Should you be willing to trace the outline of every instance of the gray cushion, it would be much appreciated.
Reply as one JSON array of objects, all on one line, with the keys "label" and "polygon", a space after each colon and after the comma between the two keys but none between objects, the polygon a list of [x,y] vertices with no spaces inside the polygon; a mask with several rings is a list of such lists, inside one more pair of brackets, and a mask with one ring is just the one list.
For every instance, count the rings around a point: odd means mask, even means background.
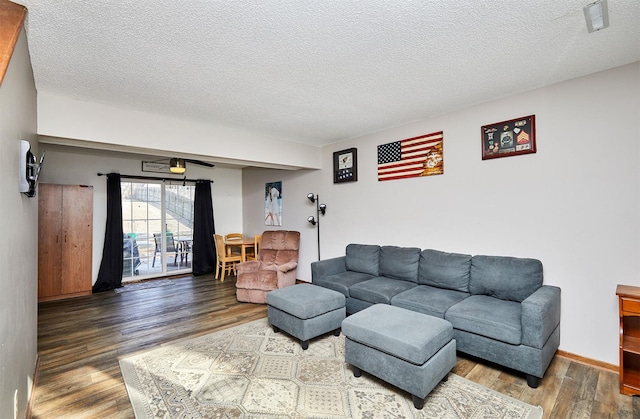
[{"label": "gray cushion", "polygon": [[469,293],[469,286],[470,272],[472,256],[467,254],[448,253],[430,249],[426,249],[421,252],[419,264],[419,270],[418,283],[431,286],[459,291]]},{"label": "gray cushion", "polygon": [[376,245],[348,244],[346,248],[346,268],[351,271],[359,272],[369,274],[373,276],[379,276],[379,259],[380,247]]},{"label": "gray cushion", "polygon": [[516,302],[503,300],[484,295],[473,295],[451,307],[445,314],[445,319],[452,323],[454,328],[515,345],[521,344],[521,304]]},{"label": "gray cushion", "polygon": [[453,329],[450,323],[444,320],[396,307],[381,304],[377,304],[348,317],[342,322],[342,333],[350,339],[417,365],[422,365],[446,344],[451,341],[453,334]]},{"label": "gray cushion", "polygon": [[398,294],[392,298],[391,305],[430,315],[435,317],[444,318],[447,310],[452,306],[468,297],[470,294],[458,291],[438,288],[425,285],[420,285]]},{"label": "gray cushion", "polygon": [[496,256],[483,256],[479,255],[472,258],[469,290],[471,294],[489,295],[500,299],[521,302],[543,285],[543,270],[542,263],[536,259],[532,259]]},{"label": "gray cushion", "polygon": [[420,254],[421,249],[410,247],[382,246],[380,249],[380,276],[407,281],[417,282],[418,276],[418,270]]},{"label": "gray cushion", "polygon": [[352,271],[347,271],[341,273],[327,276],[323,278],[314,279],[314,284],[317,285],[340,292],[349,298],[349,290],[352,285],[368,280],[374,277],[370,274]]},{"label": "gray cushion", "polygon": [[275,307],[300,319],[309,319],[345,306],[346,299],[344,295],[339,292],[310,284],[299,284],[271,291],[267,295],[267,305]]},{"label": "gray cushion", "polygon": [[396,295],[402,292],[417,286],[417,284],[413,282],[396,280],[385,277],[377,277],[366,281],[360,282],[350,287],[349,291],[350,297],[365,301],[374,304],[379,303],[386,304],[390,304],[391,299]]}]

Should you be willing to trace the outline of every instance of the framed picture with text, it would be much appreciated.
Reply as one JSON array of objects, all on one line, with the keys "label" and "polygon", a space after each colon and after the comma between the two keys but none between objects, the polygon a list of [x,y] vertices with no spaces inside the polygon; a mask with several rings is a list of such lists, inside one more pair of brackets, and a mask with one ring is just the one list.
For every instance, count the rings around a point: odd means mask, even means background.
[{"label": "framed picture with text", "polygon": [[483,126],[481,127],[482,141],[482,160],[525,154],[536,153],[535,119],[535,115],[528,116]]},{"label": "framed picture with text", "polygon": [[354,182],[357,181],[357,148],[344,149],[346,150],[337,151],[333,153],[333,163],[334,183]]}]

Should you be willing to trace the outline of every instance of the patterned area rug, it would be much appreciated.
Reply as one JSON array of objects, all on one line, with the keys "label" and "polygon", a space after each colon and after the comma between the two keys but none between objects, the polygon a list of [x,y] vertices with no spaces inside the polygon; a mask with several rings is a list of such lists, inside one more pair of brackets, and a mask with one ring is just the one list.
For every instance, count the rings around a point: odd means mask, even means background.
[{"label": "patterned area rug", "polygon": [[274,333],[265,318],[253,322],[200,337],[171,344],[120,360],[120,365],[136,418],[388,418],[509,418],[538,419],[542,417],[542,409],[524,403],[484,387],[451,373],[448,380],[437,386],[426,399],[422,410],[415,410],[409,394],[393,387],[365,373],[357,379],[344,361],[344,335],[337,337],[330,334],[311,341],[308,350],[303,351],[298,341],[283,333]]}]

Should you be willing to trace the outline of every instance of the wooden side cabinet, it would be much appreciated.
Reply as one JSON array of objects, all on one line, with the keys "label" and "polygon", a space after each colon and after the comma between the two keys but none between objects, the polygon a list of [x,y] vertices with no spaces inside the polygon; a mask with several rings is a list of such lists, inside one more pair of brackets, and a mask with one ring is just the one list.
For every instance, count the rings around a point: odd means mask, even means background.
[{"label": "wooden side cabinet", "polygon": [[627,395],[640,395],[640,287],[622,285],[618,285],[616,294],[618,295],[619,301],[620,332],[619,347],[619,369],[620,393]]},{"label": "wooden side cabinet", "polygon": [[90,294],[92,289],[92,243],[93,191],[92,186],[72,185],[40,184],[38,188],[39,204],[38,227],[38,301],[44,301]]}]

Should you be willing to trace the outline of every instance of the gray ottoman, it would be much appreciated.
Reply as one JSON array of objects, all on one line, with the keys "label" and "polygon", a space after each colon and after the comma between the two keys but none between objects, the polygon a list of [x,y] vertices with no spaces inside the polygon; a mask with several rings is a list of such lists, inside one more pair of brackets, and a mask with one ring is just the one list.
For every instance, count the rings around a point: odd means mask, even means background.
[{"label": "gray ottoman", "polygon": [[308,348],[309,340],[332,330],[337,337],[340,333],[341,324],[346,315],[345,302],[345,296],[339,292],[310,284],[299,284],[271,291],[267,295],[267,308],[268,320],[275,332],[282,330],[299,339],[304,350]]},{"label": "gray ottoman", "polygon": [[446,379],[456,362],[456,343],[453,338],[453,329],[451,324],[443,319],[385,304],[376,304],[352,315],[342,322],[342,333],[346,336],[345,347],[345,360],[352,366],[355,377],[359,377],[363,370],[411,394],[415,408],[422,409],[425,398],[441,380]]}]

